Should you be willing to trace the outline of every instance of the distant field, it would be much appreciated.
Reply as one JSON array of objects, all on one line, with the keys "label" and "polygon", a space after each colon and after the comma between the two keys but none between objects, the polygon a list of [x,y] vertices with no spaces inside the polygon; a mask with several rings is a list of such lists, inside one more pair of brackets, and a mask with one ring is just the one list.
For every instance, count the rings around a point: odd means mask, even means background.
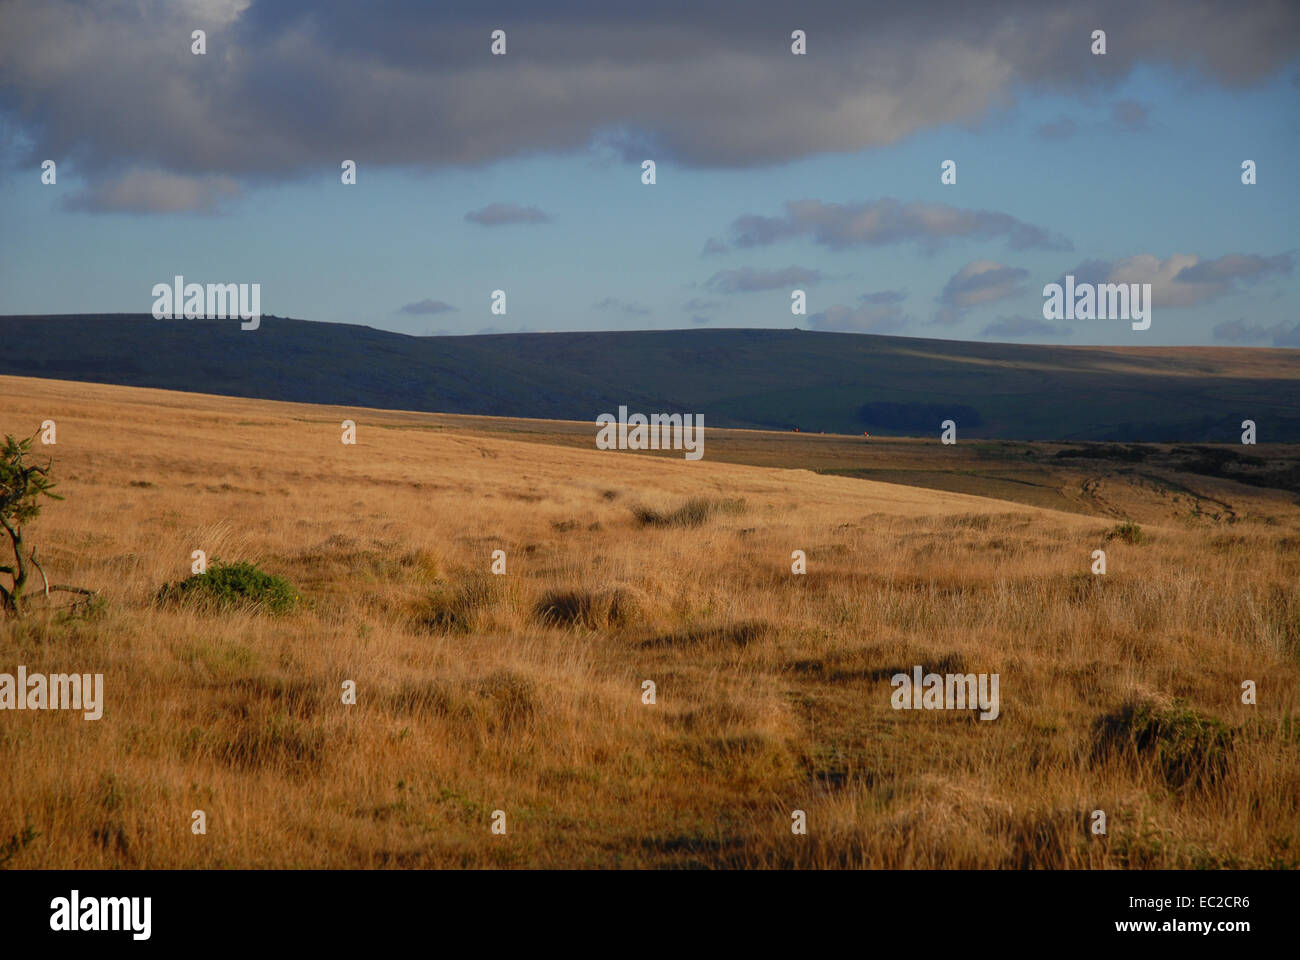
[{"label": "distant field", "polygon": [[[1245,514],[1268,522],[1300,505],[1300,444],[1229,445],[1185,444],[1041,443],[983,439],[947,446],[930,439],[873,437],[708,429],[707,458],[724,462],[799,469],[1002,499],[1056,510],[1150,521],[1184,519],[1203,523],[1230,522]],[[592,446],[593,425],[585,423],[411,414],[393,428],[442,430],[460,427],[512,439],[585,448]],[[676,458],[681,454],[660,452],[646,455]]]},{"label": "distant field", "polygon": [[[1300,866],[1300,510],[1295,447],[958,442],[707,429],[704,460],[595,450],[593,425],[294,404],[0,375],[0,433],[30,434],[55,419],[57,493],[29,529],[52,579],[100,590],[104,605],[86,613],[39,600],[27,619],[0,621],[0,671],[103,671],[108,702],[99,722],[52,710],[0,713],[0,867],[419,867],[484,866],[1208,868]],[[305,602],[285,615],[154,602],[161,586],[187,577],[193,549],[287,577]],[[890,677],[913,669],[1001,675],[1001,716],[891,709]],[[340,444],[342,419],[357,421],[357,445]],[[1089,833],[1093,810],[1107,813],[1107,836]],[[1091,552],[1106,550],[1107,574],[1090,574]],[[808,835],[791,835],[793,810],[806,811]],[[194,809],[207,812],[207,836],[190,833]],[[1239,702],[1245,679],[1257,682],[1258,704]],[[807,574],[791,573],[791,551],[806,551]],[[506,812],[507,835],[489,832],[494,810]],[[496,549],[508,558],[504,577],[488,572]],[[345,680],[356,681],[357,704],[340,702]],[[657,703],[642,704],[643,681],[656,683]]]},{"label": "distant field", "polygon": [[292,401],[455,413],[591,421],[625,403],[631,411],[701,413],[709,426],[886,436],[938,436],[940,421],[953,418],[962,438],[1068,441],[1092,440],[1236,444],[1245,418],[1257,421],[1260,442],[1300,443],[1300,350],[1210,347],[1057,347],[770,329],[727,329],[414,337],[358,326],[264,316],[259,330],[244,332],[232,321],[156,320],[147,315],[79,315],[42,317],[0,316],[0,373]]}]

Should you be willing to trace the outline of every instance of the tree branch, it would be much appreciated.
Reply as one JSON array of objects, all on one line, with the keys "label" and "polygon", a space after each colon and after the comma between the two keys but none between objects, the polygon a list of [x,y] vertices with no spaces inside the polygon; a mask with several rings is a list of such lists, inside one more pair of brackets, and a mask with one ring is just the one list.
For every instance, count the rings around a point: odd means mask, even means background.
[{"label": "tree branch", "polygon": [[47,598],[50,592],[50,587],[47,576],[38,561],[36,555],[36,549],[34,546],[29,556],[32,562],[40,573],[44,584],[44,593]]},{"label": "tree branch", "polygon": [[47,587],[47,593],[58,592],[67,592],[90,596],[98,596],[98,591],[73,586],[63,585],[53,585]]}]

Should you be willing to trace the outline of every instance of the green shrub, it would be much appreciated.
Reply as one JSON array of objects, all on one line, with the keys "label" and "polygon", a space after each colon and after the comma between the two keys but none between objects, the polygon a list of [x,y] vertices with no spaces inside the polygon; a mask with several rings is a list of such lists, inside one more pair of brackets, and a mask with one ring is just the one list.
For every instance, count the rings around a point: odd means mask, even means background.
[{"label": "green shrub", "polygon": [[1106,536],[1106,540],[1119,539],[1130,544],[1140,544],[1144,538],[1143,531],[1139,525],[1130,521],[1125,521],[1111,530]]},{"label": "green shrub", "polygon": [[1172,788],[1203,787],[1219,781],[1227,772],[1235,731],[1217,719],[1198,713],[1177,700],[1170,707],[1162,709],[1147,703],[1127,705],[1117,713],[1103,717],[1097,722],[1094,755],[1099,758],[1112,753],[1127,753],[1153,765]]},{"label": "green shrub", "polygon": [[291,611],[303,599],[288,581],[279,576],[267,573],[254,564],[247,562],[225,563],[214,557],[205,573],[193,575],[182,581],[164,584],[157,596],[158,602],[185,602],[225,609],[236,607],[253,607],[277,614]]}]

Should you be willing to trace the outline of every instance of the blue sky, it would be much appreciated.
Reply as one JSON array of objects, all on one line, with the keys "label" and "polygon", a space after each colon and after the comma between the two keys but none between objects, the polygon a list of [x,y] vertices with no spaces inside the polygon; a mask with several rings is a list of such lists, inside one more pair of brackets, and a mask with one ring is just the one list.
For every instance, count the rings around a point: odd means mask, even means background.
[{"label": "blue sky", "polygon": [[[260,282],[263,312],[419,334],[702,327],[800,327],[961,339],[1053,343],[1298,345],[1300,193],[1294,159],[1300,154],[1300,70],[1293,19],[1260,22],[1274,45],[1259,62],[1212,65],[1138,51],[1102,79],[1090,76],[1087,29],[1063,37],[1079,73],[1067,82],[1048,78],[1015,47],[996,46],[984,92],[953,117],[903,69],[881,81],[842,76],[842,51],[822,53],[812,29],[804,79],[839,70],[830,101],[741,103],[714,139],[707,113],[697,120],[632,97],[586,105],[602,64],[524,63],[522,67],[556,71],[558,144],[542,129],[481,148],[492,131],[450,123],[448,158],[419,161],[405,142],[426,137],[441,148],[440,131],[399,115],[387,120],[360,113],[369,135],[353,138],[327,97],[304,114],[301,92],[289,114],[241,117],[248,91],[204,119],[243,141],[243,153],[191,150],[142,143],[116,134],[159,114],[140,83],[126,83],[94,121],[72,115],[77,74],[70,66],[62,97],[57,65],[25,75],[23,62],[0,70],[0,115],[5,133],[0,174],[0,313],[149,312],[152,286],[179,274],[198,282]],[[1014,245],[998,231],[821,243],[805,228],[770,242],[739,245],[738,217],[787,217],[787,202],[819,200],[821,215],[849,217],[891,200],[927,211],[997,214],[1065,242]],[[1139,334],[1125,320],[1044,322],[1042,286],[1087,263],[1089,275],[1155,280],[1152,326]],[[805,116],[875,83],[901,120],[883,133]],[[259,6],[195,4],[190,20],[212,17],[210,59],[246,40]],[[330,26],[294,24],[275,21],[276,42],[333,51]],[[539,209],[547,222],[484,226],[465,217],[496,203]],[[375,47],[353,53],[371,77],[405,56],[379,22]],[[771,51],[738,45],[757,74],[786,69],[789,40],[775,32]],[[43,36],[74,26],[16,5],[3,16]],[[1175,254],[1210,267],[1213,284],[1181,284]],[[188,43],[187,31],[164,31],[161,25],[132,27],[147,43]],[[210,62],[191,56],[155,69],[188,79]],[[440,116],[474,110],[441,84]],[[529,20],[508,31],[517,49],[545,31]],[[157,121],[158,137],[203,140],[177,122]],[[972,275],[977,297],[944,296],[956,277]],[[809,316],[791,316],[790,291],[806,289]],[[358,185],[341,185],[339,163],[357,161]],[[58,184],[42,185],[40,161],[58,162]],[[641,184],[641,159],[657,161],[657,184]],[[488,310],[494,289],[508,293],[506,316]],[[957,184],[940,184],[940,162],[957,163]],[[469,38],[487,37],[479,22],[453,19]],[[767,289],[732,291],[741,270]],[[1245,158],[1257,162],[1258,184],[1240,183]],[[636,30],[614,18],[604,25],[613,39]],[[248,161],[282,139],[282,157]],[[602,132],[626,109],[621,139]],[[275,95],[288,81],[282,71],[264,80]],[[647,70],[673,60],[646,49]],[[799,16],[781,14],[773,24],[798,26]],[[705,254],[711,239],[729,249]]]}]

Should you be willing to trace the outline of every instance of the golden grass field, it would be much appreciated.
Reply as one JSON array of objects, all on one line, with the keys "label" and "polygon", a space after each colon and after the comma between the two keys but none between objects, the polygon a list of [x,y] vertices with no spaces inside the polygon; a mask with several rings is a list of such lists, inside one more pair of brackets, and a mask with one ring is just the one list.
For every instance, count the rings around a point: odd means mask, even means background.
[{"label": "golden grass field", "polygon": [[[810,472],[797,466],[960,475],[971,446],[708,430],[703,461],[594,449],[595,427],[311,406],[0,376],[0,432],[30,436],[47,417],[58,424],[52,461],[60,495],[27,530],[53,580],[98,589],[106,602],[88,614],[39,598],[26,618],[0,622],[0,671],[103,672],[107,702],[99,722],[69,711],[0,712],[0,865],[19,868],[466,867],[1276,868],[1300,866],[1300,596],[1300,510],[1295,495],[1223,481],[1205,482],[1232,511],[1203,511],[1150,483],[1107,476],[1081,497],[1074,473],[1045,467],[1027,502],[969,494]],[[287,576],[306,600],[297,612],[219,611],[153,601],[162,584],[189,576],[192,550]],[[889,677],[919,664],[929,670],[1000,674],[1001,717],[984,722],[963,711],[893,711]],[[722,507],[696,526],[642,524],[637,507],[669,514],[695,498]],[[1142,523],[1142,543],[1107,537],[1122,516]],[[357,421],[357,445],[340,443],[342,419]],[[1089,573],[1095,548],[1107,550],[1107,575]],[[494,549],[507,551],[507,575],[489,573]],[[1091,811],[1106,811],[1107,835],[1090,834]],[[808,835],[791,833],[791,811],[806,811]],[[807,551],[807,575],[790,573],[794,549]],[[1258,704],[1240,703],[1245,679],[1258,684]],[[207,835],[190,832],[193,810],[206,811]],[[506,835],[490,832],[492,811],[506,811]],[[654,680],[658,703],[642,704],[642,681]],[[357,704],[342,703],[343,681],[356,681]]]}]

